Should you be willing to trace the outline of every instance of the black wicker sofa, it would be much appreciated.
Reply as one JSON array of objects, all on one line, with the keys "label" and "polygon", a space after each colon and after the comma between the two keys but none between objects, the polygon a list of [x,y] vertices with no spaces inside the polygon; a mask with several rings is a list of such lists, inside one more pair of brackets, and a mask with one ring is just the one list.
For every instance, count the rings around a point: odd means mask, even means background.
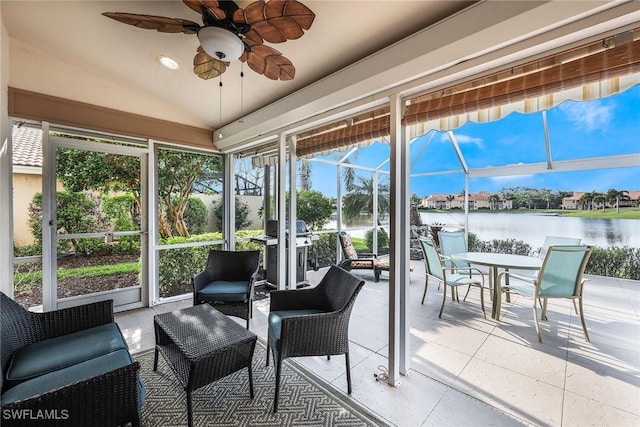
[{"label": "black wicker sofa", "polygon": [[0,416],[2,426],[19,425],[98,426],[140,425],[140,410],[144,397],[144,389],[139,378],[139,364],[131,357],[125,340],[118,326],[114,321],[112,300],[43,313],[29,312],[4,294],[0,292],[0,350],[1,356],[0,399],[1,403]]}]

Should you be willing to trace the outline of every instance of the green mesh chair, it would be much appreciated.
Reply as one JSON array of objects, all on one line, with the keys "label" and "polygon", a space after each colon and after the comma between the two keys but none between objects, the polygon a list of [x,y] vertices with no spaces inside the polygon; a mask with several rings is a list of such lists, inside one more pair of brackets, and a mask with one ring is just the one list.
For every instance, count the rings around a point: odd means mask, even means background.
[{"label": "green mesh chair", "polygon": [[441,256],[436,249],[432,240],[422,237],[418,237],[423,252],[425,264],[426,276],[425,287],[422,299],[422,304],[424,304],[424,300],[426,296],[429,276],[434,278],[444,284],[443,299],[439,314],[441,318],[445,306],[447,291],[447,286],[452,289],[452,299],[456,294],[455,289],[460,286],[472,286],[480,288],[480,298],[483,315],[486,319],[486,314],[484,306],[484,275],[480,275],[480,280],[474,277],[470,277],[468,270],[473,270],[465,268],[456,269],[454,274],[444,266]]},{"label": "green mesh chair", "polygon": [[[547,302],[548,298],[563,298],[572,299],[575,311],[579,313],[586,341],[589,342],[589,338],[584,317],[583,306],[583,285],[586,280],[583,276],[586,265],[594,247],[585,245],[564,245],[558,246],[550,245],[548,249],[541,268],[537,276],[533,279],[529,276],[510,273],[510,277],[519,279],[525,283],[513,283],[504,286],[501,290],[518,294],[532,299],[535,325],[539,342],[542,342],[537,310],[536,301],[541,305],[541,318],[546,321]],[[498,320],[500,313],[500,298],[497,305]],[[504,272],[498,276],[498,284],[505,275]],[[579,302],[576,307],[576,298]]]},{"label": "green mesh chair", "polygon": [[[471,268],[470,264],[463,262],[451,260],[451,255],[455,253],[460,253],[467,252],[468,250],[467,242],[464,231],[439,231],[438,234],[440,245],[440,252],[443,257],[443,266],[453,272],[457,270],[464,269],[470,278],[474,274],[481,274],[484,281],[484,275],[488,275],[490,273],[477,268]],[[469,286],[463,300],[467,300],[466,299],[472,286]]]}]

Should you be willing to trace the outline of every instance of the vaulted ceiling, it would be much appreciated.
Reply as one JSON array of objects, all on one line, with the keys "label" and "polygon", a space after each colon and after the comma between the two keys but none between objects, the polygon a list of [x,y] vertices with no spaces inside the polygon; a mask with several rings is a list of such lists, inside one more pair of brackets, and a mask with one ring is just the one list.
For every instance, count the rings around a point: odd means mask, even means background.
[{"label": "vaulted ceiling", "polygon": [[[313,25],[300,39],[270,45],[291,59],[297,70],[293,81],[272,81],[235,61],[222,76],[222,91],[218,79],[202,80],[192,72],[192,61],[199,43],[195,35],[161,33],[125,25],[102,16],[102,12],[124,12],[182,18],[198,22],[201,16],[179,1],[0,1],[1,17],[8,44],[1,57],[9,62],[8,86],[12,87],[214,131],[215,147],[226,152],[240,151],[261,144],[280,130],[305,132],[326,125],[345,115],[372,114],[387,105],[389,94],[416,97],[497,72],[507,66],[530,63],[558,52],[632,29],[640,22],[640,3],[631,1],[600,2],[596,1],[550,2],[528,1],[332,1],[302,0],[316,15]],[[172,56],[181,65],[177,71],[166,69],[157,61],[160,55]],[[222,127],[223,138],[219,138],[217,129]],[[241,8],[252,2],[238,2]]]}]

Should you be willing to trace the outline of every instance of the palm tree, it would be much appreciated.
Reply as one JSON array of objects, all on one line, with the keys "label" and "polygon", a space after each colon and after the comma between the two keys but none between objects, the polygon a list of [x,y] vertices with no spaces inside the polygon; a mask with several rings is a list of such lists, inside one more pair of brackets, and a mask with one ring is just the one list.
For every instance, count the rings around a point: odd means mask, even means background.
[{"label": "palm tree", "polygon": [[451,208],[451,203],[455,198],[457,196],[449,194],[446,198],[447,202],[447,209],[450,210]]},{"label": "palm tree", "polygon": [[492,210],[497,209],[497,205],[499,201],[499,197],[497,194],[493,194],[489,196],[488,199],[490,205],[490,209]]},{"label": "palm tree", "polygon": [[606,194],[606,198],[610,205],[615,204],[616,208],[616,212],[619,213],[619,202],[622,200],[629,200],[628,191],[624,190],[619,191],[615,189],[609,189]]},{"label": "palm tree", "polygon": [[374,188],[374,183],[373,178],[358,177],[357,182],[353,184],[350,193],[344,196],[343,201],[343,216],[348,220],[358,218],[363,211],[369,214],[373,214],[373,196],[374,192],[378,192],[378,214],[382,215],[389,212],[390,203],[389,194],[389,188],[388,184],[378,184],[378,188]]},{"label": "palm tree", "polygon": [[311,190],[312,183],[311,179],[312,169],[312,165],[310,161],[306,159],[300,159],[299,173],[300,179],[300,190]]}]

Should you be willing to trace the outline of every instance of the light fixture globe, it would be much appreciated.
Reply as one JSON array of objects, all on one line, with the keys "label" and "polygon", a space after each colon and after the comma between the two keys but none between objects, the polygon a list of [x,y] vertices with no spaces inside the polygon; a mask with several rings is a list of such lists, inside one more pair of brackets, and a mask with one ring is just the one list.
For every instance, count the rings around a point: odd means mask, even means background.
[{"label": "light fixture globe", "polygon": [[204,51],[213,58],[229,62],[237,60],[242,54],[244,50],[244,45],[240,38],[231,32],[221,28],[213,26],[206,26],[199,29],[197,36]]}]

